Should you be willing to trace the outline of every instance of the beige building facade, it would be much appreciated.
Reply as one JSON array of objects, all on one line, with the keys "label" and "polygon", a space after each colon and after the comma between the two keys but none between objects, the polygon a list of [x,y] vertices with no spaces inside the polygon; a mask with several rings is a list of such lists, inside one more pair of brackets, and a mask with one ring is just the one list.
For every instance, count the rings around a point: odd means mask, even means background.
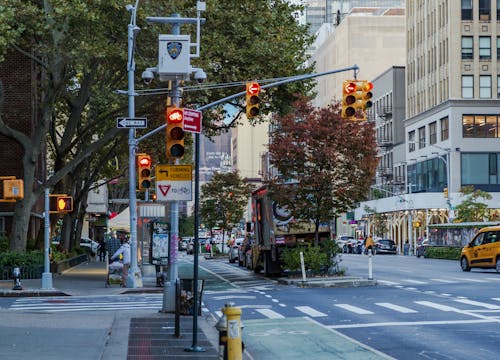
[{"label": "beige building facade", "polygon": [[[311,59],[315,64],[315,72],[321,72],[348,67],[355,64],[359,66],[358,79],[371,80],[393,65],[404,65],[406,57],[406,45],[404,9],[400,8],[353,8],[337,26],[327,26],[326,29],[332,29],[330,34],[322,44],[316,45],[317,49]],[[317,78],[315,106],[323,107],[342,97],[341,88],[343,80],[353,79],[353,71],[349,71],[323,77]],[[325,31],[324,27],[319,31]]]}]

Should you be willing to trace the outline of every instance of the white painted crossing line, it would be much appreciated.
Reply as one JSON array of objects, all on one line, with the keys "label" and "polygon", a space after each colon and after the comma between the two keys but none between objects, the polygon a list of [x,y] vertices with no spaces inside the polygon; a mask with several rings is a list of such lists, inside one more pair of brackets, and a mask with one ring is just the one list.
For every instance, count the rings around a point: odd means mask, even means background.
[{"label": "white painted crossing line", "polygon": [[424,285],[429,283],[427,282],[417,280],[409,279],[404,279],[405,282],[407,282],[419,285]]},{"label": "white painted crossing line", "polygon": [[499,310],[500,308],[500,306],[486,303],[472,300],[466,299],[456,299],[453,301],[465,304],[470,305],[487,308],[487,309],[494,310]]},{"label": "white painted crossing line", "polygon": [[401,285],[400,283],[384,280],[377,280],[377,281],[379,284],[392,286],[397,285]]},{"label": "white painted crossing line", "polygon": [[215,300],[221,300],[238,299],[256,299],[256,296],[250,295],[236,295],[237,294],[233,295],[215,296],[212,298]]},{"label": "white painted crossing line", "polygon": [[464,278],[452,277],[452,279],[457,279],[455,280],[461,281],[477,283],[484,283],[489,282],[486,280],[478,279]]},{"label": "white painted crossing line", "polygon": [[485,279],[495,281],[500,281],[500,277],[489,277]]},{"label": "white painted crossing line", "polygon": [[376,305],[402,313],[417,313],[418,311],[408,308],[390,303],[375,303]]},{"label": "white painted crossing line", "polygon": [[324,317],[328,316],[327,314],[323,313],[312,308],[308,306],[296,306],[295,308],[300,311],[311,317]]},{"label": "white painted crossing line", "polygon": [[456,283],[457,281],[443,279],[431,278],[433,279],[429,279],[429,280],[442,283]]},{"label": "white painted crossing line", "polygon": [[496,301],[500,301],[500,298],[492,298],[492,300]]},{"label": "white painted crossing line", "polygon": [[286,318],[282,315],[270,309],[256,309],[256,311],[270,319],[283,319]]},{"label": "white painted crossing line", "polygon": [[364,315],[375,314],[372,312],[352,305],[346,304],[334,304],[334,306],[353,312],[357,314]]},{"label": "white painted crossing line", "polygon": [[451,307],[444,305],[431,302],[427,301],[415,301],[415,303],[420,305],[429,307],[443,311],[449,312],[453,311],[457,311],[457,309],[453,307]]}]

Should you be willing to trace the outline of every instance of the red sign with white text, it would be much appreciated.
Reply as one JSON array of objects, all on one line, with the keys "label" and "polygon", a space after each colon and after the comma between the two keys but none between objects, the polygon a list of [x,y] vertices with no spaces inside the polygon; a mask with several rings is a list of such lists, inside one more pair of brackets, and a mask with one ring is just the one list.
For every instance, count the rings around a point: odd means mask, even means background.
[{"label": "red sign with white text", "polygon": [[183,130],[187,132],[197,133],[201,133],[202,121],[202,115],[201,111],[194,110],[192,109],[184,108],[184,117]]}]

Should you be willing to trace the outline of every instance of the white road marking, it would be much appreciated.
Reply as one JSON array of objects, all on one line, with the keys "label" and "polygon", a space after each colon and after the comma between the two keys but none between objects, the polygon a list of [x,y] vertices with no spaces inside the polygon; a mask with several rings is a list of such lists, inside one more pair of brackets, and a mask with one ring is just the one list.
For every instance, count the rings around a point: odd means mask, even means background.
[{"label": "white road marking", "polygon": [[212,298],[215,300],[219,300],[236,299],[256,299],[256,296],[248,295],[227,295],[225,296],[216,296]]},{"label": "white road marking", "polygon": [[415,284],[422,284],[420,285],[428,284],[428,282],[421,281],[410,279],[406,279],[403,281]]},{"label": "white road marking", "polygon": [[386,308],[402,313],[417,313],[418,311],[408,308],[390,303],[374,303],[378,306],[380,306]]},{"label": "white road marking", "polygon": [[473,279],[468,278],[464,278],[452,277],[452,279],[455,279],[459,281],[471,282],[478,283],[483,283],[488,282],[487,280]]},{"label": "white road marking", "polygon": [[333,329],[360,328],[371,327],[381,327],[404,326],[411,326],[436,325],[466,324],[486,323],[497,322],[493,319],[481,319],[477,320],[460,320],[438,321],[427,321],[405,322],[396,322],[374,323],[355,324],[337,325],[331,325],[326,327]]},{"label": "white road marking", "polygon": [[495,310],[499,310],[500,308],[500,306],[472,300],[466,299],[456,299],[453,301],[457,302],[475,306],[483,307],[488,309]]},{"label": "white road marking", "polygon": [[400,283],[388,281],[386,280],[377,280],[377,281],[379,284],[392,286],[393,285],[400,285]]},{"label": "white road marking", "polygon": [[458,309],[453,307],[448,306],[435,303],[427,301],[415,301],[415,303],[420,305],[429,307],[443,311],[449,312],[452,311],[458,311]]},{"label": "white road marking", "polygon": [[485,279],[495,281],[500,281],[500,277],[489,277]]},{"label": "white road marking", "polygon": [[327,314],[323,313],[312,308],[308,306],[296,306],[295,308],[300,311],[311,317],[324,317],[328,316]]},{"label": "white road marking", "polygon": [[456,281],[441,279],[431,278],[433,279],[429,279],[429,280],[442,283],[454,283],[458,282]]},{"label": "white road marking", "polygon": [[492,300],[496,301],[500,301],[500,298],[492,298]]},{"label": "white road marking", "polygon": [[358,314],[362,315],[375,314],[372,312],[367,310],[354,306],[347,304],[334,304],[334,306],[350,311]]},{"label": "white road marking", "polygon": [[286,318],[282,315],[270,309],[256,309],[256,311],[269,318],[270,319],[283,319]]}]

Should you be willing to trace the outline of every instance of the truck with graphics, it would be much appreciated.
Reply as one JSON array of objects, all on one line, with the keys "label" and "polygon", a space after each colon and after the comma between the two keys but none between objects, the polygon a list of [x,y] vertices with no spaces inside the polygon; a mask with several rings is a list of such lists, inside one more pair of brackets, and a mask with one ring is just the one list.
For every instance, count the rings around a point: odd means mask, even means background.
[{"label": "truck with graphics", "polygon": [[[283,269],[280,256],[284,249],[292,247],[313,245],[315,236],[313,223],[295,219],[287,209],[279,206],[276,202],[272,200],[267,187],[263,186],[252,192],[252,197],[251,201],[252,209],[252,218],[254,238],[251,253],[251,262],[247,263],[247,267],[251,268],[257,273],[261,271],[267,276],[280,275]],[[330,238],[330,228],[326,225],[321,225],[319,229],[320,241]]]}]

